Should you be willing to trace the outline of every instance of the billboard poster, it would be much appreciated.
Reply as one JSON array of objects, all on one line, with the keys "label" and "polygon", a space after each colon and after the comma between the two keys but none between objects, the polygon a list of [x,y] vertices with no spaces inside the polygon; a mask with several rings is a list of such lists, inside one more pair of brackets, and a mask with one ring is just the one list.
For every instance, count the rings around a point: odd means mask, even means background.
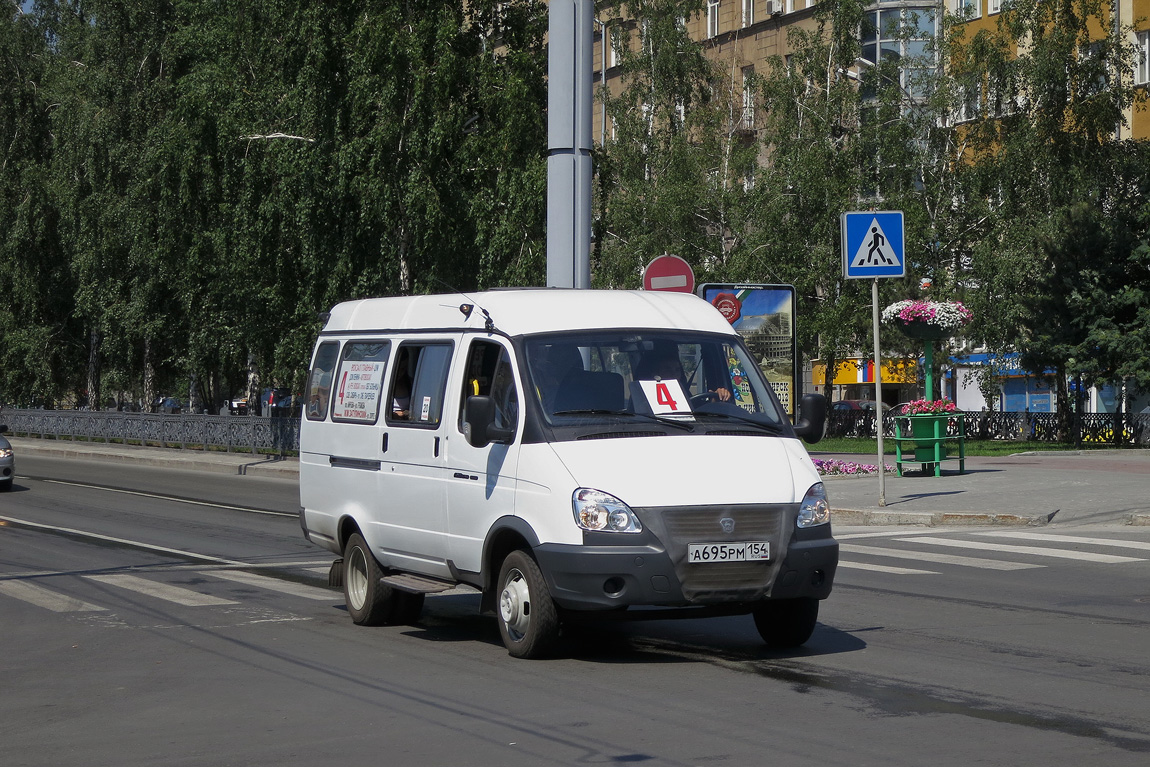
[{"label": "billboard poster", "polygon": [[742,337],[787,413],[794,417],[796,404],[799,397],[799,368],[795,324],[795,288],[790,285],[766,284],[717,284],[710,283],[699,286],[698,295],[714,305]]}]

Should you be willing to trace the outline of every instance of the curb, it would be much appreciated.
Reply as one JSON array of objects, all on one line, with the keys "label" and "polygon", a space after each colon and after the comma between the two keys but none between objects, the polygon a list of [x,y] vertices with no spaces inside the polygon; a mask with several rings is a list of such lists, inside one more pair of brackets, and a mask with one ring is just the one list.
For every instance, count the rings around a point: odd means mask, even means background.
[{"label": "curb", "polygon": [[[877,526],[881,525],[937,527],[948,526],[1043,526],[1049,523],[1054,514],[1031,516],[1013,514],[978,512],[922,512],[844,509],[834,508],[832,512],[832,522],[847,526]],[[1132,522],[1131,524],[1150,524],[1150,515],[1146,515],[1146,522]]]},{"label": "curb", "polygon": [[1150,526],[1150,513],[1135,513],[1130,515],[1127,524],[1135,526]]}]

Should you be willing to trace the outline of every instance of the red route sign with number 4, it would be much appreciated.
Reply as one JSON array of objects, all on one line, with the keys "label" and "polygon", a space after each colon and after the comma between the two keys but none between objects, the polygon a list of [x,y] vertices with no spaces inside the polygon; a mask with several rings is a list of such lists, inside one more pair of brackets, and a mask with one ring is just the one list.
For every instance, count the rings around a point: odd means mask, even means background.
[{"label": "red route sign with number 4", "polygon": [[692,413],[690,404],[679,381],[675,379],[666,379],[662,380],[642,380],[638,382],[654,415],[668,415],[672,414],[683,415]]},{"label": "red route sign with number 4", "polygon": [[690,293],[694,292],[695,282],[693,271],[688,263],[680,257],[668,254],[664,254],[651,261],[644,270],[643,277],[643,289],[650,290]]}]

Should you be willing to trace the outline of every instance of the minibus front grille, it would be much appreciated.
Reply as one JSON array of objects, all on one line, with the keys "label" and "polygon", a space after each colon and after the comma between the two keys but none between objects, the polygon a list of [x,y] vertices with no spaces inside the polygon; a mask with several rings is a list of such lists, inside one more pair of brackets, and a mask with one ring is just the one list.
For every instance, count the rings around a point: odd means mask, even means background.
[{"label": "minibus front grille", "polygon": [[[749,505],[720,506],[651,507],[634,509],[643,525],[659,538],[671,559],[686,598],[695,603],[713,603],[757,600],[768,596],[786,553],[798,504]],[[688,544],[697,543],[746,542],[744,541],[769,541],[771,549],[770,560],[764,561],[691,564],[687,561]]]}]

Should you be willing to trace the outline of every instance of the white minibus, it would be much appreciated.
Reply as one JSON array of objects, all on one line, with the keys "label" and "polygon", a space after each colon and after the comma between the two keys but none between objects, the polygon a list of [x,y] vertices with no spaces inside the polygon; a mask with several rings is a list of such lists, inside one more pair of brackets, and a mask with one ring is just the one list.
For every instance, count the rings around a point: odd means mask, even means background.
[{"label": "white minibus", "polygon": [[805,395],[793,425],[741,338],[713,306],[693,295],[647,291],[526,289],[350,301],[333,307],[315,345],[300,433],[300,522],[307,539],[341,557],[333,566],[333,585],[342,582],[348,611],[357,625],[417,621],[427,595],[465,584],[482,591],[481,609],[495,613],[504,643],[513,657],[538,657],[553,651],[563,625],[590,618],[641,618],[749,614],[768,645],[791,648],[807,641],[816,625],[819,602],[830,594],[838,559],[826,491],[800,439],[815,443],[822,436],[826,404],[820,395]]}]

